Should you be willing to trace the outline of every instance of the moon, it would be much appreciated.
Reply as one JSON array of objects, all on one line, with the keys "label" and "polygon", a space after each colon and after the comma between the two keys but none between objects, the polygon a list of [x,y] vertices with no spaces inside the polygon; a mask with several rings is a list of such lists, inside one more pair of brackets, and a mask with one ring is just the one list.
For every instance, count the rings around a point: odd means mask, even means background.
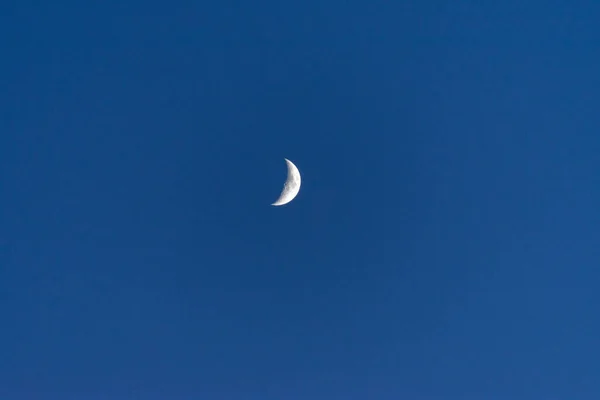
[{"label": "moon", "polygon": [[276,206],[280,206],[288,203],[294,199],[297,195],[300,189],[301,183],[301,177],[298,169],[289,159],[285,159],[287,166],[287,178],[284,184],[283,189],[278,199],[270,205]]}]

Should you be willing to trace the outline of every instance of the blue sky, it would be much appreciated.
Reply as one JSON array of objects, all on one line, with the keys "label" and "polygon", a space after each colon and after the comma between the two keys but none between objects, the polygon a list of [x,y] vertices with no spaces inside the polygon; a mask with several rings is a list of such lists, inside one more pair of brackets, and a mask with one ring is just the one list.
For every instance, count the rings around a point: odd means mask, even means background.
[{"label": "blue sky", "polygon": [[[600,394],[600,271],[600,181],[600,93],[600,3],[555,1],[306,2],[97,2],[56,2],[4,3],[0,9],[0,295],[0,397],[10,399],[402,399],[597,399]],[[284,157],[299,167],[304,182],[297,198],[285,207],[272,207],[286,176]]]}]

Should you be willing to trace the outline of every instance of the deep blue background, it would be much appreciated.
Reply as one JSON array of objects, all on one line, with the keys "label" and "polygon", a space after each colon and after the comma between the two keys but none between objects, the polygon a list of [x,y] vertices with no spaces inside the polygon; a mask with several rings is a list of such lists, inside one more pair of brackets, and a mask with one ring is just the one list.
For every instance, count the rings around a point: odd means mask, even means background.
[{"label": "deep blue background", "polygon": [[[340,2],[315,0],[290,2],[38,2],[3,2],[0,11],[0,391],[1,399],[487,399],[600,399],[600,27],[600,1],[484,1]],[[299,196],[286,207],[271,207],[286,177],[284,156],[296,163],[304,179]]]}]

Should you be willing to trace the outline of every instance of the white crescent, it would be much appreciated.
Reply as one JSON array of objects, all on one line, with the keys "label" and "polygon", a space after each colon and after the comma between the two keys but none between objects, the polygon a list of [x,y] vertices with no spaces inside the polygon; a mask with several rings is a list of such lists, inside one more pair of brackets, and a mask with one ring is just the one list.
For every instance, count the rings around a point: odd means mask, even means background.
[{"label": "white crescent", "polygon": [[287,178],[282,191],[278,199],[270,205],[276,206],[280,206],[288,203],[294,199],[297,195],[300,189],[301,183],[301,177],[298,169],[289,159],[285,159],[287,166],[288,173],[287,174]]}]

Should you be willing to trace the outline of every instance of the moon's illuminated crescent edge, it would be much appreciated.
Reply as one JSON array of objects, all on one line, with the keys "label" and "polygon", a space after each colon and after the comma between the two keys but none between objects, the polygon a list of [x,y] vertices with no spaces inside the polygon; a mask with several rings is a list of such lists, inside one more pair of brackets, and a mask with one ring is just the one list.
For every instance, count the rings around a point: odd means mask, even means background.
[{"label": "moon's illuminated crescent edge", "polygon": [[280,206],[288,203],[294,199],[297,195],[300,189],[301,183],[301,177],[298,169],[289,159],[285,159],[287,166],[288,171],[287,178],[282,191],[278,199],[270,205],[276,206]]}]

